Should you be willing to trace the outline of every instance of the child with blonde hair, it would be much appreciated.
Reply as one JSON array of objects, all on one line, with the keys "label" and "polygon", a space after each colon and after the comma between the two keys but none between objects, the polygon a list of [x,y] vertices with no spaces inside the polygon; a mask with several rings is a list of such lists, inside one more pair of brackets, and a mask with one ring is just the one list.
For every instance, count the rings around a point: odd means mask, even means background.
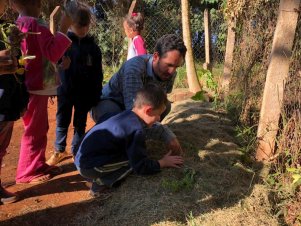
[{"label": "child with blonde hair", "polygon": [[141,31],[143,30],[144,24],[144,19],[143,15],[139,12],[138,13],[134,12],[130,15],[127,15],[124,19],[123,25],[126,35],[131,41],[131,43],[128,50],[127,60],[139,55],[143,55],[147,53],[145,46],[145,43],[143,38],[141,35]]},{"label": "child with blonde hair", "polygon": [[32,55],[36,58],[26,62],[25,69],[26,86],[30,94],[27,110],[23,116],[24,132],[21,142],[21,146],[16,178],[16,183],[42,183],[48,181],[53,176],[60,173],[61,169],[57,167],[46,165],[45,154],[47,142],[48,122],[47,104],[48,104],[49,93],[45,92],[47,88],[44,80],[54,73],[53,64],[60,59],[71,44],[71,40],[66,35],[68,29],[72,21],[67,15],[63,14],[61,18],[59,32],[53,35],[44,21],[40,18],[41,0],[10,0],[12,8],[18,12],[19,16],[16,22],[22,32],[33,32],[37,35],[27,35],[26,39],[22,42],[21,48],[23,55]]}]

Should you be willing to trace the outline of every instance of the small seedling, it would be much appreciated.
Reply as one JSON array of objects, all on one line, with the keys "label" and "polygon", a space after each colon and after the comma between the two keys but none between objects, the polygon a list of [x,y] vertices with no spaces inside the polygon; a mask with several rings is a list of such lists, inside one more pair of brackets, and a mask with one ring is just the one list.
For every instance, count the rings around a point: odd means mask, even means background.
[{"label": "small seedling", "polygon": [[195,182],[195,178],[196,174],[195,170],[190,168],[185,168],[184,171],[184,177],[180,179],[164,180],[163,179],[162,186],[165,188],[170,190],[174,192],[178,192],[182,190],[192,190],[194,186]]}]

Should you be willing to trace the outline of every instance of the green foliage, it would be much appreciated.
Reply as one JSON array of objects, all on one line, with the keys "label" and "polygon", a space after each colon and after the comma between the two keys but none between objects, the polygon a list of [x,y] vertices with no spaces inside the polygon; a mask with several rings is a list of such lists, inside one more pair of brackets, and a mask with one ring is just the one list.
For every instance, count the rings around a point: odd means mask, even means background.
[{"label": "green foliage", "polygon": [[291,184],[293,186],[294,190],[300,185],[301,185],[301,169],[300,167],[298,168],[288,168],[286,169],[288,173],[289,172],[291,175],[293,180]]},{"label": "green foliage", "polygon": [[232,94],[228,95],[225,99],[223,104],[222,105],[226,110],[228,114],[228,115],[233,122],[237,124],[239,123],[239,118],[242,110],[243,94],[240,92],[233,92]]},{"label": "green foliage", "polygon": [[206,99],[205,95],[205,91],[201,90],[202,91],[198,91],[195,95],[191,97],[192,100],[199,101],[205,101]]},{"label": "green foliage", "polygon": [[193,215],[192,211],[190,211],[189,215],[186,216],[186,220],[188,225],[191,226],[197,226],[198,225],[194,216]]},{"label": "green foliage", "polygon": [[256,133],[257,135],[257,125],[254,125],[250,127],[248,126],[237,126],[235,130],[236,134],[236,136],[239,140],[239,141],[242,146],[242,147],[238,149],[244,153],[250,154],[255,151],[257,138]]},{"label": "green foliage", "polygon": [[192,190],[194,186],[195,182],[195,179],[196,173],[194,169],[185,168],[187,169],[184,169],[184,177],[181,179],[175,179],[171,180],[165,179],[162,181],[162,186],[166,189],[168,189],[174,192],[178,192],[182,190]]},{"label": "green foliage", "polygon": [[186,67],[184,66],[177,68],[177,74],[174,84],[174,88],[188,88],[187,78]]}]

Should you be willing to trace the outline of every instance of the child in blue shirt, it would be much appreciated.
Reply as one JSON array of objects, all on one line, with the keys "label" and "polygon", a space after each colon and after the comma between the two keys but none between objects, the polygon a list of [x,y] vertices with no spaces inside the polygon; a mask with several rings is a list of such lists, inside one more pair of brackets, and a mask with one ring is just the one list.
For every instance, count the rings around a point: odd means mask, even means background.
[{"label": "child in blue shirt", "polygon": [[127,110],[114,116],[103,122],[94,126],[85,136],[79,147],[74,163],[82,176],[93,181],[90,193],[93,197],[97,197],[107,195],[111,187],[117,182],[124,178],[132,172],[143,175],[154,174],[160,172],[160,168],[171,167],[179,168],[183,163],[183,158],[172,154],[170,150],[164,157],[159,160],[153,160],[149,158],[146,153],[145,134],[145,129],[152,126],[155,122],[160,121],[160,115],[164,112],[167,100],[165,92],[158,86],[152,84],[145,87],[138,92],[134,101],[134,106],[132,110]]}]

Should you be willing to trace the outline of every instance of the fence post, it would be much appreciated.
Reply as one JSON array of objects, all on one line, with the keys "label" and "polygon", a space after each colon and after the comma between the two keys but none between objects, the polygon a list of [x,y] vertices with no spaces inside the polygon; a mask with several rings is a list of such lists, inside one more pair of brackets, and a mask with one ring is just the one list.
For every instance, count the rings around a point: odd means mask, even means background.
[{"label": "fence post", "polygon": [[211,38],[210,29],[210,13],[208,8],[207,7],[204,11],[204,22],[205,40],[205,63],[203,64],[203,68],[207,70],[211,70],[210,53],[211,43],[210,36]]},{"label": "fence post", "polygon": [[55,8],[50,15],[50,21],[49,25],[51,33],[54,34],[56,31],[57,26],[55,25],[57,24],[56,17],[59,15],[60,11],[59,12],[60,6],[56,6]]},{"label": "fence post", "polygon": [[235,43],[235,35],[236,19],[234,18],[229,20],[228,21],[228,26],[227,39],[225,55],[224,66],[223,74],[222,87],[224,94],[227,94],[229,90],[229,85],[231,77],[231,73],[233,60],[234,49]]},{"label": "fence post", "polygon": [[256,154],[256,159],[260,161],[267,159],[273,155],[278,130],[278,126],[283,98],[284,84],[289,72],[289,66],[292,49],[298,18],[298,12],[300,4],[300,0],[281,0],[280,3],[277,23],[274,35],[270,61],[267,73],[260,115],[259,125],[257,133],[257,136],[259,140],[259,145]]}]

